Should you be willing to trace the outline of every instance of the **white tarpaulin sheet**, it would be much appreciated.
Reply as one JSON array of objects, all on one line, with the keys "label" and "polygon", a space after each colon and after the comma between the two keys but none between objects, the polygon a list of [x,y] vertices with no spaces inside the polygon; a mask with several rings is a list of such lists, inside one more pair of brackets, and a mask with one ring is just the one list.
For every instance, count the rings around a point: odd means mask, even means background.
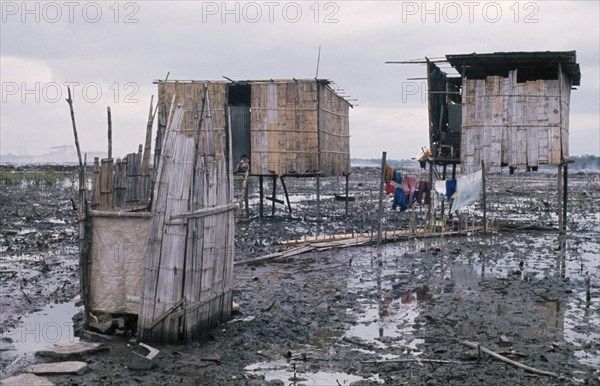
[{"label": "white tarpaulin sheet", "polygon": [[139,304],[127,300],[133,298],[139,298],[141,294],[149,225],[150,221],[149,212],[125,217],[90,216],[92,240],[89,254],[90,268],[90,307],[91,311],[106,313],[139,313]]},{"label": "white tarpaulin sheet", "polygon": [[481,188],[482,172],[481,170],[474,173],[462,177],[457,180],[456,194],[453,196],[454,200],[452,205],[451,212],[455,212],[455,211],[465,207],[470,204],[473,203],[479,199]]}]

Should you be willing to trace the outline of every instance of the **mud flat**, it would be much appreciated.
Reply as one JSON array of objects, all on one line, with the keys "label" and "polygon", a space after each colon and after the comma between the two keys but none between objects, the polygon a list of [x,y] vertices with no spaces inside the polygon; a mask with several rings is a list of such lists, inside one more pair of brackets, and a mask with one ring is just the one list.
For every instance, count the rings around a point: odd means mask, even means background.
[{"label": "mud flat", "polygon": [[[600,384],[600,293],[598,282],[600,275],[600,181],[597,174],[576,174],[570,177],[568,233],[561,237],[557,232],[505,229],[487,235],[471,233],[456,237],[438,237],[307,253],[257,264],[236,264],[234,301],[241,306],[233,320],[203,335],[190,345],[160,345],[153,369],[133,371],[126,367],[134,343],[118,336],[86,335],[82,340],[97,340],[109,349],[83,357],[90,370],[83,375],[44,375],[54,384],[179,384],[244,385],[499,384],[533,385],[564,384]],[[70,199],[77,197],[73,188],[37,189],[4,186],[0,191],[2,206],[0,269],[2,277],[1,355],[2,378],[25,371],[28,365],[47,361],[33,355],[32,341],[52,343],[79,339],[67,331],[58,333],[56,328],[78,310],[69,301],[77,294],[77,264],[75,218]],[[258,219],[257,186],[252,184],[250,219],[239,219],[236,226],[236,258],[239,262],[284,249],[280,241],[318,234],[369,232],[376,226],[377,168],[360,168],[351,175],[349,215],[345,216],[345,204],[333,198],[344,189],[342,179],[325,180],[322,192],[322,222],[316,222],[314,186],[310,180],[286,180],[292,198],[293,214],[278,205],[275,216]],[[555,181],[551,175],[533,173],[523,177],[491,176],[489,201],[493,215],[507,223],[557,227]],[[386,201],[385,229],[397,229],[410,225],[410,212],[393,212]],[[498,360],[464,344],[472,341],[510,360],[553,375],[540,375]],[[482,208],[474,204],[467,216],[477,219]],[[586,292],[586,272],[590,279],[590,299]]]}]

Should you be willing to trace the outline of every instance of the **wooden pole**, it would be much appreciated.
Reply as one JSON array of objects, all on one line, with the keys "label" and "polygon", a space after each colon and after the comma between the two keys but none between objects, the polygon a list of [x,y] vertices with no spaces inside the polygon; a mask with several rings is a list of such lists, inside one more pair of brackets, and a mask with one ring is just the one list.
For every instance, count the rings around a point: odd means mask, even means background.
[{"label": "wooden pole", "polygon": [[263,202],[264,194],[263,181],[263,177],[261,174],[259,177],[259,203],[260,201],[259,208],[259,216],[262,220],[263,216]]},{"label": "wooden pole", "polygon": [[386,154],[385,150],[382,154],[381,174],[380,179],[379,195],[378,218],[378,230],[377,241],[378,245],[381,244],[382,238],[382,233],[383,201],[384,194],[385,176],[385,172],[387,152]]},{"label": "wooden pole", "polygon": [[284,177],[280,177],[280,178],[286,200],[289,213],[292,213],[292,210],[290,202],[288,193],[287,188],[285,184]]},{"label": "wooden pole", "polygon": [[78,155],[79,169],[79,209],[78,213],[79,247],[79,267],[80,289],[80,294],[84,303],[84,326],[88,327],[89,293],[88,256],[86,247],[87,241],[86,237],[87,213],[86,185],[85,165],[82,159],[76,126],[73,104],[70,88],[68,86],[68,97],[66,100],[69,106],[75,143]]},{"label": "wooden pole", "polygon": [[321,221],[321,217],[320,198],[320,177],[317,173],[316,180],[316,190],[317,210],[317,221],[319,222]]},{"label": "wooden pole", "polygon": [[555,377],[559,378],[558,374],[530,367],[517,362],[498,354],[495,352],[486,348],[475,342],[463,341],[460,343],[471,348],[476,349],[489,355],[496,359],[533,373],[543,375]]},{"label": "wooden pole", "polygon": [[108,158],[112,158],[112,126],[111,109],[109,105],[107,108],[108,129]]},{"label": "wooden pole", "polygon": [[564,159],[563,164],[563,229],[564,227],[563,232],[566,233],[567,225],[567,215],[568,187],[568,161]]},{"label": "wooden pole", "polygon": [[348,205],[349,199],[348,201],[349,193],[349,177],[350,173],[344,173],[345,175],[345,214],[346,218],[348,215],[348,211],[349,203]]},{"label": "wooden pole", "polygon": [[486,172],[485,167],[484,160],[481,160],[482,184],[482,195],[483,217],[483,231],[485,235],[487,232],[487,218],[486,197]]},{"label": "wooden pole", "polygon": [[[434,202],[434,196],[433,175],[433,163],[430,159],[430,161],[428,161],[429,165],[429,173],[430,195],[430,203],[428,207],[427,218],[427,222],[430,226],[432,223],[431,219],[432,221],[431,215],[432,209]],[[432,227],[429,228],[433,229]]]},{"label": "wooden pole", "polygon": [[557,165],[557,178],[558,190],[557,188],[558,194],[557,198],[558,204],[558,221],[559,233],[562,234],[564,233],[564,229],[563,206],[563,195],[562,172],[561,165]]},{"label": "wooden pole", "polygon": [[276,200],[275,202],[276,196],[276,187],[277,175],[274,175],[272,178],[272,216],[276,215],[275,214],[275,208]]},{"label": "wooden pole", "polygon": [[[441,200],[441,220],[443,224],[444,227],[445,225],[445,218],[444,214],[445,206],[445,200]],[[442,180],[445,181],[446,177],[446,164],[443,165],[442,176]],[[450,202],[449,197],[446,196],[449,202]]]},{"label": "wooden pole", "polygon": [[76,126],[73,106],[73,102],[71,96],[71,92],[70,87],[67,87],[68,91],[68,97],[66,100],[69,106],[72,124],[75,143],[78,156],[79,168],[80,166],[80,173],[84,173],[81,170],[83,167],[83,163],[81,153]]}]

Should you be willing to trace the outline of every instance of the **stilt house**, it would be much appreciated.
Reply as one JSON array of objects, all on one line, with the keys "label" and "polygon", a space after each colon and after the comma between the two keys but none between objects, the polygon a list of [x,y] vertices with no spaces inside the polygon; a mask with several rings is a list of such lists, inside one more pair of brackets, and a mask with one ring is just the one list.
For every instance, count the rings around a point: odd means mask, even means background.
[{"label": "stilt house", "polygon": [[497,171],[503,166],[509,166],[512,172],[515,168],[536,170],[539,164],[561,165],[569,157],[569,117],[570,95],[572,87],[580,84],[581,74],[575,51],[556,52],[546,51],[542,52],[503,52],[480,54],[475,53],[446,55],[446,61],[458,72],[459,76],[448,76],[432,61],[427,60],[427,72],[429,120],[429,136],[435,162],[439,164],[462,164],[463,170],[478,169],[481,161],[485,161],[489,171]]},{"label": "stilt house", "polygon": [[166,102],[163,108],[167,107],[172,98],[183,104],[187,113],[183,116],[182,131],[193,130],[192,104],[201,106],[203,92],[206,82],[211,102],[211,115],[215,128],[224,127],[230,121],[232,137],[232,157],[235,164],[245,155],[250,159],[250,175],[267,176],[340,176],[350,172],[349,130],[349,109],[352,105],[334,91],[330,81],[323,79],[285,80],[212,81],[158,81],[159,99]]}]

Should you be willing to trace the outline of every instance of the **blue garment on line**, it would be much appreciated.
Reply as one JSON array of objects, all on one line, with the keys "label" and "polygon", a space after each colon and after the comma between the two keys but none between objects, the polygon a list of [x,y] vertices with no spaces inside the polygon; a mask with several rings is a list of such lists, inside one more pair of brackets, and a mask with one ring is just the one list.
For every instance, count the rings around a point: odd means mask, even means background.
[{"label": "blue garment on line", "polygon": [[400,211],[404,211],[407,209],[408,205],[409,198],[405,195],[403,190],[402,188],[398,188],[396,189],[395,190],[394,197],[392,205],[392,209],[394,209],[394,211],[399,204],[400,207]]},{"label": "blue garment on line", "polygon": [[457,180],[456,179],[452,179],[450,180],[446,180],[446,196],[448,200],[450,200],[456,191]]}]

